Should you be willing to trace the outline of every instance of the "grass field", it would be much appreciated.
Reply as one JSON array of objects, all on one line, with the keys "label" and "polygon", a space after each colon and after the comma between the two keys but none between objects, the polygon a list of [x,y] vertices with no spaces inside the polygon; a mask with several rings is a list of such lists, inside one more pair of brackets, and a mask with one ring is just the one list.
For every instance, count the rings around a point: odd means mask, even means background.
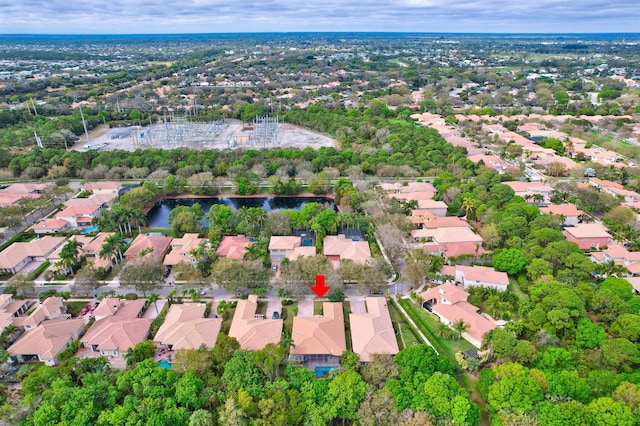
[{"label": "grass field", "polygon": [[323,302],[319,301],[314,301],[314,315],[322,315],[323,313]]},{"label": "grass field", "polygon": [[284,335],[290,337],[292,334],[292,327],[294,315],[294,309],[298,310],[297,309],[298,302],[297,301],[292,304],[285,306],[284,304],[282,307],[282,319],[284,320],[283,331]]},{"label": "grass field", "polygon": [[394,303],[389,303],[388,305],[390,314],[398,343],[399,348],[401,349],[421,343],[415,335],[411,326],[406,321],[397,309]]}]

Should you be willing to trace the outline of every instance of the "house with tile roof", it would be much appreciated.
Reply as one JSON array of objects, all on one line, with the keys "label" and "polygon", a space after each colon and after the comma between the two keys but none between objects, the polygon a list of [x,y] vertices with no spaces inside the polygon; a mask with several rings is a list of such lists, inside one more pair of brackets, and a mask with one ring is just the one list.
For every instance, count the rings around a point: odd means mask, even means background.
[{"label": "house with tile roof", "polygon": [[444,284],[431,288],[420,294],[425,304],[424,306],[438,316],[441,322],[451,327],[459,320],[463,320],[468,326],[467,332],[462,333],[462,337],[476,347],[481,348],[485,334],[497,327],[494,321],[484,314],[478,314],[478,308],[468,302],[467,300],[469,293],[451,283],[444,283]]},{"label": "house with tile roof", "polygon": [[80,247],[80,252],[87,260],[87,262],[91,262],[96,270],[100,268],[107,270],[111,267],[111,260],[107,258],[99,256],[106,239],[116,234],[113,232],[100,232],[86,242]]},{"label": "house with tile roof", "polygon": [[270,319],[264,318],[264,315],[256,314],[257,311],[258,295],[250,295],[247,300],[239,300],[234,315],[228,335],[237,339],[242,350],[258,350],[263,349],[268,343],[279,344],[282,335],[283,323],[283,319]]},{"label": "house with tile roof", "polygon": [[44,321],[34,328],[26,332],[14,343],[7,349],[11,362],[15,363],[19,363],[31,361],[39,361],[49,366],[53,366],[57,364],[57,358],[59,354],[69,346],[72,340],[77,340],[84,328],[85,324],[83,319],[70,319],[59,318]]},{"label": "house with tile roof", "polygon": [[235,236],[224,236],[221,241],[216,251],[216,255],[219,257],[227,257],[233,259],[243,259],[247,251],[247,247],[253,243],[250,239],[243,235],[239,235]]},{"label": "house with tile roof", "polygon": [[625,246],[618,244],[610,244],[605,250],[597,252],[592,252],[590,255],[591,259],[596,263],[605,263],[613,261],[615,264],[623,266],[633,275],[640,274],[640,252],[630,252]]},{"label": "house with tile roof", "polygon": [[548,200],[551,194],[553,188],[539,181],[531,182],[512,181],[510,182],[503,182],[503,184],[508,186],[512,188],[516,196],[520,196],[528,200],[535,201],[532,197],[541,196],[544,200]]},{"label": "house with tile roof", "polygon": [[346,338],[342,303],[323,302],[323,315],[318,315],[311,317],[303,317],[297,316],[293,318],[292,338],[293,344],[290,350],[291,359],[295,362],[307,365],[318,363],[326,365],[338,365],[342,355],[346,348]]},{"label": "house with tile roof", "polygon": [[7,194],[19,194],[23,195],[28,194],[42,194],[48,189],[55,187],[55,185],[50,183],[41,184],[27,183],[14,183],[2,189],[0,189],[0,193]]},{"label": "house with tile roof", "polygon": [[302,238],[298,236],[271,236],[269,246],[268,248],[270,253],[271,262],[279,262],[283,260],[287,255],[297,247],[300,247],[302,244]]},{"label": "house with tile roof", "polygon": [[382,297],[366,297],[365,301],[367,313],[349,314],[352,340],[352,344],[353,352],[357,354],[361,362],[369,362],[374,354],[390,354],[394,355],[398,353],[399,349],[388,308],[386,298]]},{"label": "house with tile roof", "polygon": [[145,299],[133,300],[123,300],[112,298],[104,298],[94,312],[95,322],[87,332],[80,340],[84,346],[104,356],[123,356],[131,348],[147,339],[152,321],[150,318],[140,318],[144,312]]},{"label": "house with tile roof", "polygon": [[611,237],[606,227],[600,223],[580,223],[571,227],[565,227],[563,233],[568,240],[577,243],[580,249],[584,250],[595,249],[599,249],[609,245]]},{"label": "house with tile roof", "polygon": [[354,263],[360,265],[365,265],[373,260],[368,242],[365,240],[361,240],[357,237],[352,238],[342,234],[335,236],[326,236],[323,241],[323,253],[331,262],[335,270],[339,268],[341,260],[350,260]]},{"label": "house with tile roof", "polygon": [[65,237],[44,236],[44,237],[34,239],[28,242],[15,242],[0,252],[0,270],[6,274],[16,274],[22,270],[25,266],[32,262],[42,262],[46,261],[49,255],[66,241]]},{"label": "house with tile roof", "polygon": [[64,205],[67,207],[82,205],[98,205],[104,208],[111,207],[115,202],[118,198],[118,194],[93,194],[88,197],[84,198],[72,198],[64,202]]},{"label": "house with tile roof", "polygon": [[208,350],[213,349],[222,325],[222,318],[205,318],[206,305],[203,303],[185,303],[181,304],[172,304],[162,325],[158,330],[153,340],[163,347],[169,350],[187,350],[198,349],[203,347]]},{"label": "house with tile roof", "polygon": [[64,305],[62,297],[50,297],[41,302],[37,307],[29,316],[16,318],[13,322],[13,325],[17,327],[21,327],[25,330],[30,330],[35,328],[43,322],[43,321],[55,319],[62,317],[66,312],[66,306]]},{"label": "house with tile roof", "polygon": [[14,300],[12,294],[0,294],[0,333],[7,327],[13,325],[15,320],[28,311],[31,302],[24,300]]},{"label": "house with tile roof", "polygon": [[24,194],[2,193],[0,191],[0,207],[8,207],[19,204],[20,200],[27,199],[33,199],[41,197],[39,194]]},{"label": "house with tile roof", "polygon": [[129,260],[139,259],[141,257],[159,262],[163,260],[171,245],[173,238],[160,235],[139,234],[131,243],[129,247],[123,254],[126,259]]},{"label": "house with tile roof", "polygon": [[427,210],[437,217],[446,217],[448,207],[446,203],[442,201],[438,201],[430,199],[423,199],[418,201],[418,209]]},{"label": "house with tile roof", "polygon": [[498,156],[494,155],[480,154],[475,155],[470,155],[466,157],[475,164],[479,164],[481,162],[487,167],[495,171],[499,174],[503,174],[512,166],[510,164]]},{"label": "house with tile roof", "polygon": [[563,224],[569,226],[578,225],[580,216],[584,214],[583,211],[572,204],[552,204],[548,206],[539,207],[542,214],[550,214],[557,215],[563,217]]},{"label": "house with tile roof", "polygon": [[122,182],[110,181],[103,181],[99,182],[90,182],[83,184],[83,190],[92,192],[94,194],[118,194],[123,187]]},{"label": "house with tile roof", "polygon": [[441,274],[447,276],[452,276],[457,284],[458,282],[465,289],[476,286],[495,288],[500,291],[505,291],[509,284],[508,273],[497,271],[493,267],[480,266],[476,265],[472,266],[459,265],[451,266],[446,265],[441,268]]},{"label": "house with tile roof", "polygon": [[197,264],[197,259],[191,254],[192,250],[198,249],[203,243],[208,250],[209,244],[209,240],[206,238],[199,238],[198,233],[188,233],[180,238],[173,238],[171,242],[171,250],[164,258],[163,264],[167,266],[174,266],[180,263],[188,263]]},{"label": "house with tile roof", "polygon": [[71,228],[75,228],[88,227],[92,225],[93,220],[101,217],[101,211],[102,207],[99,205],[78,205],[74,206],[68,207],[55,214],[55,218],[64,220],[70,223]]},{"label": "house with tile roof", "polygon": [[69,232],[72,230],[71,223],[63,219],[51,218],[47,218],[35,224],[31,228],[37,234],[41,234],[58,233]]}]

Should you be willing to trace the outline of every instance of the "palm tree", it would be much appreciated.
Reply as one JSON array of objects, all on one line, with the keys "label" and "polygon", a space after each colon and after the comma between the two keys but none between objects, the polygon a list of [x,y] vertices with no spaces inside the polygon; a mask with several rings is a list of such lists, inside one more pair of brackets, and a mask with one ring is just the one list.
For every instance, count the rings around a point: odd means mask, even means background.
[{"label": "palm tree", "polygon": [[60,256],[61,260],[55,265],[57,266],[59,265],[63,267],[66,275],[70,275],[73,273],[73,269],[79,264],[79,250],[82,245],[80,242],[75,239],[69,239],[65,245],[60,252]]},{"label": "palm tree", "polygon": [[205,242],[199,244],[196,248],[190,250],[189,254],[193,257],[196,262],[197,268],[203,276],[205,271],[207,262],[209,260],[208,255],[208,244]]},{"label": "palm tree", "polygon": [[436,332],[436,336],[440,338],[447,339],[451,339],[453,336],[454,331],[446,324],[441,322],[440,321],[437,325]]},{"label": "palm tree", "polygon": [[469,329],[470,325],[467,323],[461,318],[454,322],[452,326],[455,333],[455,338],[458,342],[458,350],[460,350],[459,344],[459,340],[462,338],[462,334],[466,333]]},{"label": "palm tree", "polygon": [[465,212],[467,219],[471,220],[475,219],[475,216],[473,216],[473,212],[474,212],[476,207],[475,202],[475,201],[471,195],[465,195],[462,202],[461,207]]},{"label": "palm tree", "polygon": [[158,312],[157,301],[159,299],[159,295],[157,293],[153,292],[151,292],[147,298],[150,304],[153,303],[155,307],[156,313],[158,316],[159,310]]}]

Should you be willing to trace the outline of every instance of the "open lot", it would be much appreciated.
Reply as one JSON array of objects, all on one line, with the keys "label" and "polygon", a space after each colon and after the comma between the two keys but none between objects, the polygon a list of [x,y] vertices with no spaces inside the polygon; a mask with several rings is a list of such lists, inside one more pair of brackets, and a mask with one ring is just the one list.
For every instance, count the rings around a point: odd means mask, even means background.
[{"label": "open lot", "polygon": [[138,148],[155,148],[170,149],[182,147],[193,149],[213,149],[218,150],[243,148],[248,149],[255,149],[279,147],[284,148],[302,148],[310,147],[316,149],[323,147],[336,145],[336,141],[330,137],[286,123],[278,123],[277,141],[268,143],[262,143],[258,140],[254,139],[251,126],[238,120],[227,120],[224,124],[202,123],[156,123],[149,126],[138,126],[110,129],[105,126],[101,126],[91,131],[87,143],[85,135],[72,149],[84,151],[92,149],[105,150],[123,150],[132,151]]}]

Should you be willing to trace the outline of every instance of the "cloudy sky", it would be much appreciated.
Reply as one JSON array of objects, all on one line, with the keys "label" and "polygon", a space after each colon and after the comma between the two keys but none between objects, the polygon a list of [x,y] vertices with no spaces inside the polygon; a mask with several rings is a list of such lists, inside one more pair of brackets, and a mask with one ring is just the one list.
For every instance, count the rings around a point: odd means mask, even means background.
[{"label": "cloudy sky", "polygon": [[0,34],[123,34],[178,33],[256,32],[335,31],[426,32],[468,32],[518,33],[564,32],[640,32],[640,6],[637,0],[355,0],[236,0],[179,0],[174,2],[166,0],[10,0],[0,0]]}]

